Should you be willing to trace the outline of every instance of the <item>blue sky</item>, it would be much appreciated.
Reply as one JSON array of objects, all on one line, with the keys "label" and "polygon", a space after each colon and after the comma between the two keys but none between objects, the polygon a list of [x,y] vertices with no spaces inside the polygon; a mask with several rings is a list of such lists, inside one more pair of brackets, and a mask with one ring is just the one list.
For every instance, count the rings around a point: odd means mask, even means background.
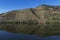
[{"label": "blue sky", "polygon": [[38,6],[42,4],[55,5],[60,5],[60,0],[0,0],[0,13],[3,13],[11,10],[15,10],[28,8],[33,8]]}]

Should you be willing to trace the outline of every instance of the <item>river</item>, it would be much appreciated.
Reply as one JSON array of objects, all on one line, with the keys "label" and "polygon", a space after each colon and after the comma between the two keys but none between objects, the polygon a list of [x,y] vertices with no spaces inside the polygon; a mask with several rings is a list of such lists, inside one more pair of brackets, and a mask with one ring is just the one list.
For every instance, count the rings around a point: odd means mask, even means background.
[{"label": "river", "polygon": [[12,33],[4,31],[0,31],[0,40],[60,40],[60,36],[53,36],[41,37],[34,35],[21,34]]}]

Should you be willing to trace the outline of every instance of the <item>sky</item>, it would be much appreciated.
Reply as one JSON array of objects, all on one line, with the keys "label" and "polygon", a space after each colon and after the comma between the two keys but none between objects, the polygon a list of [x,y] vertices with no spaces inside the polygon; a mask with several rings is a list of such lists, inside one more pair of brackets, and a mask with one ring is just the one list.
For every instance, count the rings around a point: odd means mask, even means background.
[{"label": "sky", "polygon": [[60,5],[60,0],[0,0],[0,13],[4,13],[12,10],[16,10],[29,8],[34,8],[42,4],[54,5],[57,6],[55,5]]}]

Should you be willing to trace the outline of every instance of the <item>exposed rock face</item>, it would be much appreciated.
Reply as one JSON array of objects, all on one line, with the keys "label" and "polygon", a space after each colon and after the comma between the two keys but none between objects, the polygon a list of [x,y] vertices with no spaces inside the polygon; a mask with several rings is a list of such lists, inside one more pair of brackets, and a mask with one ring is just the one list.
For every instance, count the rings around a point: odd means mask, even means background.
[{"label": "exposed rock face", "polygon": [[[2,14],[0,15],[0,22],[1,22],[1,24],[4,24],[4,25],[0,25],[4,27],[1,27],[1,29],[7,30],[6,31],[10,31],[10,32],[17,32],[17,33],[36,34],[36,35],[40,35],[41,36],[41,35],[58,35],[59,34],[60,35],[60,6],[49,6],[49,5],[42,5],[35,8],[24,9],[24,10],[14,10],[14,11],[11,11],[4,14]],[[3,22],[3,23],[2,23]],[[4,23],[5,23],[5,24]],[[7,27],[8,26],[8,27]]]}]

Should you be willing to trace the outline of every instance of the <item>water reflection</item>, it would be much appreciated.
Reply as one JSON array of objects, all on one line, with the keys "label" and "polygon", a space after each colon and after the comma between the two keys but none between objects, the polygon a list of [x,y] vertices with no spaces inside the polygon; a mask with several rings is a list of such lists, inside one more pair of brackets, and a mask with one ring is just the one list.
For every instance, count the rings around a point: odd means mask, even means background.
[{"label": "water reflection", "polygon": [[35,35],[31,35],[19,34],[10,33],[5,31],[0,31],[0,40],[60,40],[60,36],[53,36],[43,37],[39,37]]}]

